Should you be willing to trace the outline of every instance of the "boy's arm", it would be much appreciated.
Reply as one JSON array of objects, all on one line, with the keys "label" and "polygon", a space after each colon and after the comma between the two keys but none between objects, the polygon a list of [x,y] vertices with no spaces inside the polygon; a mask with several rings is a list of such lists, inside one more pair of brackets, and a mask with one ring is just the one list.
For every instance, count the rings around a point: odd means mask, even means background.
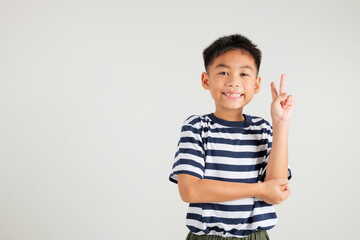
[{"label": "boy's arm", "polygon": [[290,193],[289,189],[285,190],[287,186],[288,180],[286,179],[276,179],[265,182],[255,183],[238,183],[228,182],[206,179],[202,179],[186,174],[178,174],[178,186],[181,197],[184,202],[193,203],[220,202],[228,201],[251,197],[258,197],[271,204],[278,204],[285,200]]},{"label": "boy's arm", "polygon": [[280,82],[279,95],[278,94],[275,85],[275,83],[271,82],[271,88],[273,101],[271,105],[271,113],[273,125],[273,138],[271,150],[267,165],[265,181],[272,179],[287,178],[288,174],[288,144],[289,124],[294,107],[294,101],[293,96],[290,95],[288,96],[285,91],[285,74],[282,74]]},{"label": "boy's arm", "polygon": [[288,140],[289,124],[284,122],[273,125],[273,138],[271,150],[267,165],[265,180],[266,181],[271,179],[286,178],[288,177]]}]

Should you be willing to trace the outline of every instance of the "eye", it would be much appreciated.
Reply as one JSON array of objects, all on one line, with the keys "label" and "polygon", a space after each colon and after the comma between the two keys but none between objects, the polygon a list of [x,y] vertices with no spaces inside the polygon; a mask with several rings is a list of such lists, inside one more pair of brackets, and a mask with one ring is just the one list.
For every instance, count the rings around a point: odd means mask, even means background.
[{"label": "eye", "polygon": [[241,73],[240,76],[249,76],[249,75],[245,73]]},{"label": "eye", "polygon": [[223,75],[230,75],[226,72],[221,72],[218,74]]}]

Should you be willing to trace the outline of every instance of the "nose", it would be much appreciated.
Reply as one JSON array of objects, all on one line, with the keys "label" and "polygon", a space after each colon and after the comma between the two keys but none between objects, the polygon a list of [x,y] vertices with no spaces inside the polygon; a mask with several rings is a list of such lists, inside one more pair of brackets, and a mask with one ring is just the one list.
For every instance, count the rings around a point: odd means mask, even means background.
[{"label": "nose", "polygon": [[232,77],[231,79],[230,77],[226,83],[226,86],[229,87],[240,87],[241,85],[240,80],[235,78],[236,77]]}]

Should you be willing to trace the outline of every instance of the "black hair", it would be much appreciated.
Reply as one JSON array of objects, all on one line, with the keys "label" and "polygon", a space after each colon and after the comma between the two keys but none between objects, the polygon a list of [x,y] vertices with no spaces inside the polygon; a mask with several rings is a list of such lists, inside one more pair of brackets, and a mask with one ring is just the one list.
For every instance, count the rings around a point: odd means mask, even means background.
[{"label": "black hair", "polygon": [[242,35],[237,34],[230,35],[221,37],[216,40],[209,46],[203,51],[203,56],[206,73],[208,70],[208,66],[212,64],[215,58],[224,53],[230,50],[238,49],[243,51],[248,54],[249,54],[253,57],[257,71],[258,75],[260,66],[262,54],[258,47],[253,43],[246,37]]}]

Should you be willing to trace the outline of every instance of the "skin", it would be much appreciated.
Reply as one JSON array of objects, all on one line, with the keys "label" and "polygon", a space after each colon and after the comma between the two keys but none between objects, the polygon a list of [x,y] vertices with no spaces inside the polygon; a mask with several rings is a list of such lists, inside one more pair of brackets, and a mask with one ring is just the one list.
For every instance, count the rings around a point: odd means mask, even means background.
[{"label": "skin", "polygon": [[[271,84],[272,100],[271,107],[271,113],[273,129],[273,140],[272,149],[269,158],[266,177],[264,183],[236,183],[205,179],[201,179],[187,174],[178,174],[178,183],[179,191],[183,201],[191,203],[212,202],[220,202],[233,200],[250,197],[258,197],[271,204],[278,204],[285,200],[290,194],[287,177],[288,167],[288,140],[289,124],[294,107],[294,97],[285,93],[285,74],[281,75],[279,94],[273,81]],[[240,50],[230,50],[214,59],[213,63],[208,66],[208,72],[203,72],[201,76],[202,85],[205,90],[209,90],[215,103],[215,116],[228,121],[244,121],[243,109],[260,90],[261,77],[257,75],[257,72],[253,58],[249,55]]]}]

